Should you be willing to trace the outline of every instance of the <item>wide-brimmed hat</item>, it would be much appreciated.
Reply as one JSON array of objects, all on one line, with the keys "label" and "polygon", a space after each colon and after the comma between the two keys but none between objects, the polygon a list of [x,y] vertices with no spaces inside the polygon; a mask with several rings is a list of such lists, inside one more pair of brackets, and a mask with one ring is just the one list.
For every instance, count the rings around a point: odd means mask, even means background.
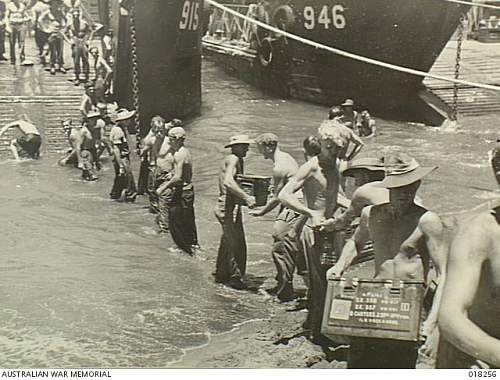
[{"label": "wide-brimmed hat", "polygon": [[416,182],[429,174],[438,168],[437,166],[423,167],[414,159],[403,153],[397,153],[384,158],[384,164],[386,172],[385,179],[378,184],[377,187],[392,188],[396,188],[405,186]]},{"label": "wide-brimmed hat", "polygon": [[86,118],[89,119],[97,117],[100,117],[101,115],[102,114],[98,111],[91,111],[87,113]]},{"label": "wide-brimmed hat", "polygon": [[355,171],[361,169],[365,169],[371,171],[380,171],[385,172],[384,160],[381,158],[359,158],[348,162],[346,168],[342,172],[343,177],[353,177]]},{"label": "wide-brimmed hat", "polygon": [[122,109],[118,110],[115,120],[116,122],[121,121],[127,120],[131,118],[135,115],[136,112],[133,110],[130,111],[126,109]]},{"label": "wide-brimmed hat", "polygon": [[229,142],[229,143],[224,146],[224,148],[228,148],[235,145],[240,144],[246,144],[248,145],[252,143],[253,142],[249,137],[248,135],[238,135],[230,137]]},{"label": "wide-brimmed hat", "polygon": [[341,105],[341,107],[349,107],[347,106],[353,107],[354,105],[354,101],[351,99],[346,99]]}]

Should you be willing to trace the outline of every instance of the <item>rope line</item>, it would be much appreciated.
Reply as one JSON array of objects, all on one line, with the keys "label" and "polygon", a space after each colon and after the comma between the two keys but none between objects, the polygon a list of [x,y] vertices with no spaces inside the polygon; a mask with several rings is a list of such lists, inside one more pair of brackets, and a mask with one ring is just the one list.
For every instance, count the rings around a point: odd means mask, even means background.
[{"label": "rope line", "polygon": [[441,0],[446,2],[459,4],[472,6],[486,8],[500,10],[500,6],[491,5],[482,3],[476,3],[468,1],[458,0]]},{"label": "rope line", "polygon": [[278,34],[316,48],[325,50],[333,53],[342,56],[358,61],[404,73],[410,74],[415,76],[432,78],[438,80],[475,87],[496,91],[500,91],[500,86],[486,84],[451,78],[401,66],[366,57],[352,53],[336,48],[312,41],[261,22],[246,16],[225,6],[224,6],[213,0],[206,0],[206,2],[235,16],[257,25],[263,28]]}]

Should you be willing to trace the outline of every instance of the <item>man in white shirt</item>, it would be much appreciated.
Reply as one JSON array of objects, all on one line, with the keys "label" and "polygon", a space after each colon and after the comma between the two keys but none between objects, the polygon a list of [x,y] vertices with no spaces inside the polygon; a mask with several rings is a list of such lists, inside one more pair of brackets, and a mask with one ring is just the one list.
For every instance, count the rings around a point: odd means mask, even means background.
[{"label": "man in white shirt", "polygon": [[27,22],[30,20],[25,5],[19,0],[13,0],[6,4],[6,30],[10,36],[10,54],[11,64],[15,64],[16,60],[16,41],[18,45],[21,63],[25,60],[25,38],[27,26]]}]

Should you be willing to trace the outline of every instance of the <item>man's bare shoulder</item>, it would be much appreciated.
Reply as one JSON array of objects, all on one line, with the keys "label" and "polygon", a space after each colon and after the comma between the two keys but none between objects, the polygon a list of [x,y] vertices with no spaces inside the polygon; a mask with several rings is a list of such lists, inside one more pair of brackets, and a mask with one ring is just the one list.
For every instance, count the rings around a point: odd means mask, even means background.
[{"label": "man's bare shoulder", "polygon": [[231,165],[235,165],[237,164],[239,159],[238,158],[237,156],[233,154],[230,154],[224,157],[224,163],[226,166]]},{"label": "man's bare shoulder", "polygon": [[368,183],[361,186],[355,190],[352,196],[352,201],[362,202],[364,201],[372,205],[380,204],[389,202],[389,193],[387,189],[378,187],[373,183]]},{"label": "man's bare shoulder", "polygon": [[[418,226],[420,230],[424,233],[441,233],[444,227],[441,219],[439,215],[432,211],[427,210],[420,218]],[[419,208],[423,209],[420,205]]]}]

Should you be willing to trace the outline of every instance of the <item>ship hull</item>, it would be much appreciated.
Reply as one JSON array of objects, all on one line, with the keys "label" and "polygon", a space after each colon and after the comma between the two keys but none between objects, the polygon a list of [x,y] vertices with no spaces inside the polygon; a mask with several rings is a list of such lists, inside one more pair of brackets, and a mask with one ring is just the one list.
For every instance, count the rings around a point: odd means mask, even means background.
[{"label": "ship hull", "polygon": [[[212,57],[228,71],[270,93],[283,98],[295,98],[329,106],[340,103],[347,98],[354,98],[359,108],[367,108],[376,114],[405,119],[418,119],[420,115],[412,105],[419,101],[418,94],[423,88],[422,82],[423,78],[356,61],[282,37],[273,36],[271,49],[268,44],[264,53],[258,45],[253,52],[247,49],[243,54],[238,54],[233,46],[226,52],[223,47],[226,43],[205,36],[204,50],[206,55]],[[363,56],[398,65],[427,72],[430,68],[456,29],[460,16],[468,8],[442,1],[430,0],[401,0],[397,2],[386,0],[361,1],[357,0],[292,0],[287,3],[294,16],[294,21],[286,30],[307,39]],[[341,18],[336,20],[339,27],[334,27],[333,10],[337,11],[336,16]],[[268,62],[270,49],[273,58]]]},{"label": "ship hull", "polygon": [[113,1],[114,29],[118,32],[115,70],[115,93],[120,106],[134,107],[134,90],[137,90],[137,98],[140,117],[140,131],[142,136],[148,131],[151,118],[156,115],[162,115],[166,120],[191,117],[199,114],[201,105],[201,21],[203,5],[202,0],[145,0],[135,1],[136,56],[138,76],[137,86],[133,82],[133,74],[132,40],[130,12],[122,9],[125,2]]}]

